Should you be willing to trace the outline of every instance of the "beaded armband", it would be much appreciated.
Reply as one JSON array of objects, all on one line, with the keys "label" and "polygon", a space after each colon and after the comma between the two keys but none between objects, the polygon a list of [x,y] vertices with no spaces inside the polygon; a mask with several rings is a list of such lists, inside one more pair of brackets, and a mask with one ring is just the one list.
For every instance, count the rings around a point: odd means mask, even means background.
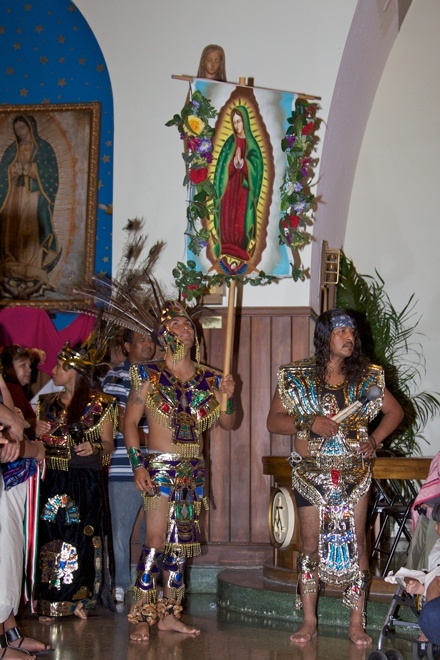
[{"label": "beaded armband", "polygon": [[128,452],[129,460],[134,473],[137,469],[144,467],[144,461],[142,453],[140,449],[136,447],[129,447]]},{"label": "beaded armband", "polygon": [[235,402],[233,398],[234,397],[232,397],[227,400],[227,406],[225,411],[224,412],[228,415],[232,415],[235,411],[236,407],[235,406]]}]

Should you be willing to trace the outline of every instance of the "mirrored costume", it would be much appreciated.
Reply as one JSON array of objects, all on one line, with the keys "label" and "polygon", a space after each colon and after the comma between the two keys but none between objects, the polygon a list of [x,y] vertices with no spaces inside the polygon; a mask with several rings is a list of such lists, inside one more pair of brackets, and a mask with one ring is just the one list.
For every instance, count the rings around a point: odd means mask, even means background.
[{"label": "mirrored costume", "polygon": [[[91,610],[102,595],[103,587],[103,568],[104,540],[106,535],[104,509],[104,491],[102,479],[102,465],[107,464],[110,457],[102,455],[101,433],[104,422],[110,420],[115,431],[117,412],[114,398],[99,392],[92,391],[82,417],[78,424],[66,426],[67,412],[57,392],[39,396],[36,418],[51,422],[50,434],[40,436],[46,448],[46,477],[41,488],[41,506],[39,528],[39,571],[37,587],[38,612],[43,615],[58,617],[72,614],[80,600],[86,610]],[[71,448],[88,440],[93,446],[93,455],[80,457]]]},{"label": "mirrored costume", "polygon": [[[135,595],[138,601],[131,609],[129,621],[134,622],[147,621],[151,625],[159,617],[172,613],[178,618],[182,610],[181,603],[185,591],[184,572],[187,557],[200,555],[200,530],[199,521],[202,504],[207,510],[208,502],[205,490],[205,462],[200,455],[200,438],[202,433],[216,422],[220,414],[220,406],[214,395],[214,389],[219,387],[220,373],[200,365],[196,366],[194,376],[188,381],[182,382],[169,371],[164,360],[140,365],[132,365],[130,372],[132,382],[138,389],[145,380],[153,384],[146,400],[146,408],[156,421],[172,431],[172,446],[176,453],[149,453],[142,461],[156,489],[155,495],[143,494],[145,508],[154,508],[162,496],[168,497],[168,524],[164,552],[159,552],[153,548],[143,547],[137,569]],[[163,574],[163,597],[157,598],[157,587]]]},{"label": "mirrored costume", "polygon": [[[358,552],[356,541],[354,511],[356,505],[369,489],[371,482],[371,460],[364,460],[359,453],[359,445],[368,438],[368,423],[377,416],[382,405],[385,385],[382,367],[369,365],[359,384],[351,384],[345,381],[337,386],[319,383],[316,374],[315,358],[311,358],[280,367],[278,374],[278,383],[281,401],[286,410],[293,418],[298,431],[297,436],[308,441],[308,455],[295,465],[292,472],[292,487],[318,509],[320,518],[319,563],[300,553],[298,563],[298,573],[303,584],[303,594],[312,593],[316,588],[313,573],[317,568],[320,581],[335,585],[344,585],[343,602],[347,607],[356,608],[362,590],[366,588],[369,576],[359,569]],[[331,417],[360,398],[373,383],[381,388],[383,395],[367,403],[340,423],[337,435],[328,438],[319,437],[310,430],[315,414]],[[297,606],[302,607],[298,599]]]}]

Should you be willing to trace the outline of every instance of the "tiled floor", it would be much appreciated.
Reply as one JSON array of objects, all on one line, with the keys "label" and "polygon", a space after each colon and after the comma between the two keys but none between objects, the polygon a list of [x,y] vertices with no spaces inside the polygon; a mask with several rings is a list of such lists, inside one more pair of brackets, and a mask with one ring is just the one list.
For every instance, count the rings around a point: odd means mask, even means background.
[{"label": "tiled floor", "polygon": [[[44,624],[24,612],[20,623],[28,634],[51,643],[56,651],[44,657],[60,660],[77,660],[101,658],[139,660],[137,659],[158,660],[283,660],[294,658],[305,660],[366,660],[376,648],[378,634],[374,634],[374,645],[366,649],[359,649],[348,640],[346,630],[321,625],[318,639],[302,647],[292,645],[288,639],[295,626],[290,622],[248,616],[217,609],[214,595],[193,595],[188,598],[184,620],[202,630],[199,637],[189,637],[176,633],[167,633],[153,630],[149,643],[137,644],[129,641],[129,626],[125,612],[115,613],[100,609],[95,616],[84,622],[74,617],[50,624]],[[385,640],[384,650],[397,647],[405,658],[412,658],[411,644],[402,640]]]}]

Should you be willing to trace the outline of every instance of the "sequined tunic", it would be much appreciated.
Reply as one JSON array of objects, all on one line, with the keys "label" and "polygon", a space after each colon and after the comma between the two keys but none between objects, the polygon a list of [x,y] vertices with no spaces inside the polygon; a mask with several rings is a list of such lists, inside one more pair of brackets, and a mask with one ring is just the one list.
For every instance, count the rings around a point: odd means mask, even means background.
[{"label": "sequined tunic", "polygon": [[219,372],[201,365],[197,366],[193,377],[183,383],[168,370],[164,360],[140,365],[131,365],[130,376],[133,384],[139,388],[141,383],[148,380],[152,384],[152,388],[146,399],[146,408],[156,421],[172,431],[172,441],[173,453],[147,455],[145,465],[159,493],[154,497],[144,496],[144,508],[153,508],[161,495],[167,496],[169,500],[166,551],[177,550],[185,556],[195,556],[200,554],[200,532],[199,521],[201,506],[208,508],[208,499],[205,493],[205,464],[200,455],[200,437],[204,430],[211,427],[218,419],[220,414],[220,406],[214,395],[214,388],[218,388],[221,376]]},{"label": "sequined tunic", "polygon": [[39,568],[36,591],[38,613],[58,617],[71,615],[80,600],[86,610],[91,610],[110,585],[104,579],[104,541],[108,531],[105,513],[105,492],[103,486],[101,456],[97,454],[80,458],[72,450],[73,446],[87,440],[98,447],[103,423],[108,419],[112,421],[114,431],[116,423],[116,408],[114,398],[97,392],[93,392],[78,426],[74,429],[66,426],[66,411],[57,393],[40,396],[37,409],[37,418],[51,422],[51,433],[40,437],[46,446],[46,475],[41,488],[41,504],[39,524]]},{"label": "sequined tunic", "polygon": [[[378,414],[383,402],[383,395],[366,404],[340,424],[337,435],[327,438],[322,438],[309,431],[298,431],[298,437],[308,440],[308,454],[292,472],[292,487],[319,509],[320,517],[320,530],[319,551],[320,555],[319,576],[325,582],[332,584],[347,584],[358,576],[359,570],[354,521],[354,508],[371,485],[371,460],[363,460],[359,452],[359,444],[368,438],[367,424]],[[371,364],[361,382],[355,385],[344,382],[338,387],[317,387],[315,362],[312,358],[280,367],[278,375],[280,398],[287,412],[293,416],[296,425],[301,426],[302,421],[311,415],[323,415],[329,417],[358,400],[372,384],[377,385],[384,391],[384,376],[382,368]]]},{"label": "sequined tunic", "polygon": [[220,406],[215,397],[214,388],[218,389],[221,373],[200,365],[196,367],[193,377],[187,381],[181,381],[168,370],[164,360],[145,364],[132,365],[130,372],[131,381],[138,389],[145,380],[151,382],[152,388],[147,397],[145,405],[147,410],[155,420],[172,431],[172,446],[180,456],[189,457],[198,457],[200,453],[200,435],[218,420],[220,413]]}]

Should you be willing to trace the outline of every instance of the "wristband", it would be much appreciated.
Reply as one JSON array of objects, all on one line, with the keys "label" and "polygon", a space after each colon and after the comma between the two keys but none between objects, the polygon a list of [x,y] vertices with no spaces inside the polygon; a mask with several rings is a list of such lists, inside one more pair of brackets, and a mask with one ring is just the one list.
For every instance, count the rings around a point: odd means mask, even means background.
[{"label": "wristband", "polygon": [[378,445],[374,436],[375,435],[370,434],[370,438],[373,440],[374,446],[374,450],[376,450],[378,446]]},{"label": "wristband", "polygon": [[310,431],[316,418],[315,414],[311,415],[310,415],[300,418],[300,420],[295,420],[295,427],[296,427],[298,431]]},{"label": "wristband", "polygon": [[102,442],[94,443],[91,441],[89,441],[92,448],[92,451],[93,455],[100,455],[104,450]]},{"label": "wristband", "polygon": [[235,403],[233,398],[232,397],[227,400],[227,404],[226,411],[223,411],[228,415],[232,415],[235,411]]},{"label": "wristband", "polygon": [[142,453],[140,448],[135,447],[131,447],[127,450],[128,452],[129,459],[133,472],[138,469],[144,467],[144,461]]}]

